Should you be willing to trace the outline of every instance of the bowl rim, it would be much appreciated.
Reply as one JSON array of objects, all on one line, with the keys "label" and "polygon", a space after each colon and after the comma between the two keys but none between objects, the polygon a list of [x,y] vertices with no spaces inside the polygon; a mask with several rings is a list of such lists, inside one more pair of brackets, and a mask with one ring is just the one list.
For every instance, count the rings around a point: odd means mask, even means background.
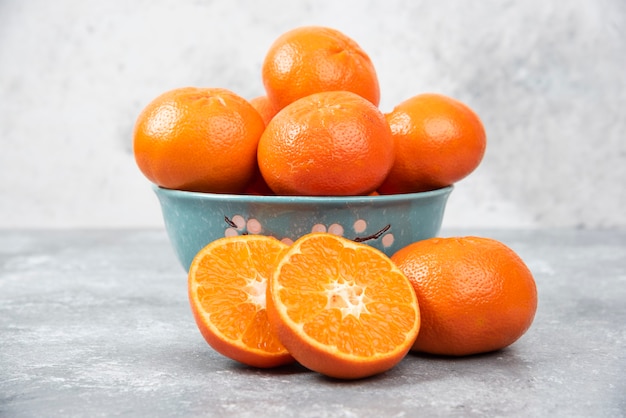
[{"label": "bowl rim", "polygon": [[310,203],[314,204],[331,203],[374,203],[408,201],[422,198],[426,198],[449,195],[454,188],[454,184],[433,190],[424,192],[400,194],[358,196],[296,196],[274,195],[232,194],[213,193],[190,191],[164,188],[155,184],[151,184],[155,193],[177,198],[223,201],[222,200],[256,203]]}]

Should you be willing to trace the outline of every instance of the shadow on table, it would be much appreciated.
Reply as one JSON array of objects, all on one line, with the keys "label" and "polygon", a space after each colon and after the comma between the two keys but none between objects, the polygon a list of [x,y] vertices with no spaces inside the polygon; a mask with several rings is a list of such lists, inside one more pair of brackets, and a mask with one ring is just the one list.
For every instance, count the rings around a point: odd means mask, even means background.
[{"label": "shadow on table", "polygon": [[268,378],[279,378],[287,376],[307,378],[328,385],[358,386],[364,383],[371,385],[391,386],[412,383],[452,379],[457,378],[471,378],[477,374],[481,374],[481,379],[489,376],[496,377],[505,373],[509,376],[516,376],[523,377],[528,371],[528,361],[524,360],[515,347],[508,347],[504,349],[492,352],[460,357],[432,355],[423,353],[410,353],[398,364],[392,369],[374,376],[359,379],[347,380],[329,377],[315,372],[297,363],[266,369],[262,369],[244,365],[230,360],[228,366],[229,372],[244,376],[262,376]]}]

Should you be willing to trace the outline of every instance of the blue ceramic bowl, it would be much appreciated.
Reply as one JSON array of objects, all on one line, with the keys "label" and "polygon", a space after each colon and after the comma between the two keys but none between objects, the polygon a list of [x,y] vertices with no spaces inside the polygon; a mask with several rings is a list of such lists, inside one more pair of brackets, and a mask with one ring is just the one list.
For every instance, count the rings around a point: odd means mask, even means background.
[{"label": "blue ceramic bowl", "polygon": [[307,233],[315,231],[326,231],[369,244],[390,256],[401,248],[416,241],[436,236],[440,229],[447,200],[452,190],[452,186],[428,192],[395,195],[334,197],[240,195],[201,193],[167,189],[153,186],[161,206],[166,230],[175,252],[183,267],[187,270],[197,252],[213,240],[229,235],[258,234],[273,236],[288,243]]}]

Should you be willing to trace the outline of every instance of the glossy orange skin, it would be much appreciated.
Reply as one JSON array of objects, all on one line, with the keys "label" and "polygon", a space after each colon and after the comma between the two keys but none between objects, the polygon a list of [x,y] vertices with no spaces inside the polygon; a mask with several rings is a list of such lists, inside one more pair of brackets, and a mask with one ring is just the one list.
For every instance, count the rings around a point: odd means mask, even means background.
[{"label": "glossy orange skin", "polygon": [[396,155],[394,165],[387,179],[379,189],[380,194],[412,193],[432,190],[451,185],[463,179],[476,169],[482,160],[486,149],[486,135],[484,127],[480,119],[473,110],[463,103],[452,98],[438,94],[420,94],[401,103],[389,113],[385,115],[390,126],[395,142]]},{"label": "glossy orange skin", "polygon": [[261,116],[248,101],[226,89],[186,87],[167,91],[150,102],[139,115],[134,128],[133,137],[134,156],[139,169],[150,181],[164,188],[215,193],[241,193],[252,179],[256,170],[256,146],[265,126]]},{"label": "glossy orange skin", "polygon": [[268,98],[279,110],[298,99],[317,92],[345,90],[358,94],[378,106],[380,98],[380,90],[377,74],[370,58],[356,42],[341,32],[331,28],[316,26],[305,26],[288,31],[275,40],[269,49],[262,65],[262,78]]},{"label": "glossy orange skin", "polygon": [[392,166],[394,155],[391,133],[382,113],[367,100],[351,92],[341,91],[314,94],[298,100],[284,108],[271,120],[260,139],[258,147],[258,162],[261,173],[267,184],[277,195],[335,196],[340,195],[365,195],[374,191],[384,180]]},{"label": "glossy orange skin", "polygon": [[518,340],[531,327],[537,308],[537,289],[532,273],[516,253],[504,244],[493,239],[478,237],[458,237],[454,238],[434,238],[417,242],[398,251],[391,258],[412,283],[419,303],[422,323],[418,336],[412,348],[413,351],[441,355],[460,356],[488,352],[504,348]]},{"label": "glossy orange skin", "polygon": [[264,96],[258,96],[250,99],[250,103],[257,111],[261,116],[266,126],[274,116],[278,111],[278,110],[270,101],[267,96],[263,95]]}]

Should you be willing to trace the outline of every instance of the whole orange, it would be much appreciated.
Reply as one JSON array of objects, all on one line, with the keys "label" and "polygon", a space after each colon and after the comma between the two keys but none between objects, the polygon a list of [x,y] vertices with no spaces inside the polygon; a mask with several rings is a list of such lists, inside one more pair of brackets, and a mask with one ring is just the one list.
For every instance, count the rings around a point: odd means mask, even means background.
[{"label": "whole orange", "polygon": [[265,196],[270,195],[274,195],[274,193],[269,187],[265,181],[258,168],[251,181],[248,185],[243,192],[243,194]]},{"label": "whole orange", "polygon": [[412,283],[419,303],[422,323],[419,334],[411,350],[433,354],[461,356],[498,350],[508,346],[520,338],[531,327],[537,307],[537,293],[535,281],[530,271],[521,258],[511,249],[497,240],[479,237],[456,237],[452,238],[432,238],[414,243],[398,251],[391,258]]},{"label": "whole orange", "polygon": [[382,183],[392,166],[394,155],[391,133],[383,115],[375,106],[362,97],[347,91],[317,93],[295,101],[277,113],[267,126],[258,144],[258,162],[261,173],[267,184],[277,195],[363,195],[371,193]]},{"label": "whole orange", "polygon": [[164,188],[217,193],[237,193],[242,191],[252,179],[256,169],[256,147],[265,126],[262,118],[249,102],[229,90],[218,88],[185,87],[167,91],[156,98],[143,109],[136,122],[133,135],[134,156],[139,169],[150,181]]},{"label": "whole orange", "polygon": [[477,168],[483,158],[486,147],[486,136],[484,126],[475,112],[465,104],[455,99],[439,94],[421,94],[413,97],[399,104],[389,113],[385,115],[390,126],[395,142],[396,155],[394,165],[388,177],[378,191],[382,194],[408,193],[432,190],[450,185],[464,178]]},{"label": "whole orange", "polygon": [[252,98],[249,102],[256,109],[261,116],[265,123],[266,126],[269,122],[278,111],[271,101],[269,100],[267,96],[263,95]]},{"label": "whole orange", "polygon": [[346,90],[358,94],[378,106],[380,98],[380,92],[377,74],[370,58],[356,42],[342,32],[331,28],[316,26],[305,26],[288,31],[276,39],[269,49],[262,65],[262,77],[267,95],[277,108],[281,109],[293,101],[311,94],[326,91]]}]

